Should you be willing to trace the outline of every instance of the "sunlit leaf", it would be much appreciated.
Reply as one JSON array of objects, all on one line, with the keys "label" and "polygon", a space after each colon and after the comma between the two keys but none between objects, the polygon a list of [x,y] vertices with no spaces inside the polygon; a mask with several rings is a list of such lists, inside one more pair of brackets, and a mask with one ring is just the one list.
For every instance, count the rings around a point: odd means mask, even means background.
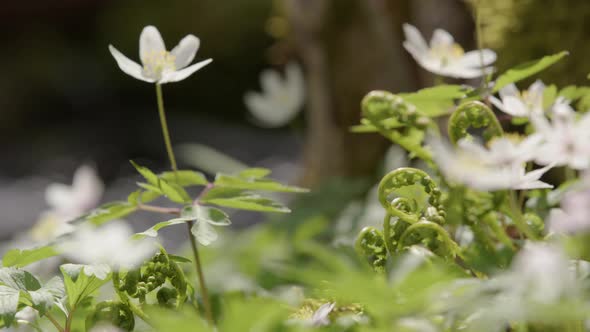
[{"label": "sunlit leaf", "polygon": [[13,249],[6,252],[2,259],[2,263],[4,267],[23,267],[35,262],[51,257],[58,255],[58,252],[51,246],[42,246],[37,248],[21,250],[19,249]]},{"label": "sunlit leaf", "polygon": [[524,63],[508,70],[504,73],[498,76],[493,89],[494,93],[498,91],[505,86],[511,83],[514,83],[536,74],[554,64],[569,54],[566,50],[553,55],[546,56],[542,58]]},{"label": "sunlit leaf", "polygon": [[422,89],[414,93],[403,93],[397,94],[400,96],[407,102],[414,105],[421,114],[431,117],[436,117],[449,114],[453,111],[453,107],[456,101],[460,99],[465,98],[472,89],[468,87],[460,85],[442,85],[433,87]]},{"label": "sunlit leaf", "polygon": [[174,183],[183,187],[190,186],[194,186],[205,185],[209,184],[206,178],[202,173],[196,171],[186,170],[179,170],[175,172],[173,171],[165,172],[161,173],[159,177],[170,183]]}]

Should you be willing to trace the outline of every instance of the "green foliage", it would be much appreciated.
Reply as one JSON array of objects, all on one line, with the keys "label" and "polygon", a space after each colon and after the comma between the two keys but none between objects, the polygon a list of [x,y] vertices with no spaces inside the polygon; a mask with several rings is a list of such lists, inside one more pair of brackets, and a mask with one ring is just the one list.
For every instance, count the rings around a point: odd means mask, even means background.
[{"label": "green foliage", "polygon": [[64,285],[59,277],[54,277],[42,286],[37,278],[30,273],[21,269],[4,267],[0,269],[0,316],[5,326],[10,326],[14,320],[16,313],[25,306],[31,307],[37,310],[40,315],[44,315],[56,302],[64,296]]},{"label": "green foliage", "polygon": [[497,92],[503,87],[511,83],[514,83],[536,74],[542,71],[562,59],[569,54],[566,50],[562,52],[524,63],[508,70],[504,73],[498,76],[494,85],[493,92]]},{"label": "green foliage", "polygon": [[468,86],[456,85],[440,85],[438,86],[422,89],[414,93],[403,93],[398,95],[406,102],[414,105],[419,112],[429,117],[436,117],[450,114],[453,110],[456,101],[467,97],[468,94],[474,90]]},{"label": "green foliage", "polygon": [[240,189],[219,187],[211,190],[201,199],[202,203],[216,205],[222,207],[245,210],[267,212],[289,213],[290,209],[272,199],[266,198],[254,193]]},{"label": "green foliage", "polygon": [[449,120],[448,129],[449,137],[452,142],[457,143],[461,138],[472,137],[468,131],[471,128],[479,129],[484,128],[483,134],[482,135],[486,142],[487,142],[496,137],[502,136],[504,132],[494,113],[485,104],[475,101],[460,105],[454,112]]},{"label": "green foliage", "polygon": [[65,264],[60,266],[60,269],[64,278],[65,290],[67,297],[68,310],[75,311],[78,305],[82,303],[103,285],[109,281],[111,277],[111,268],[107,265],[89,265]]},{"label": "green foliage", "polygon": [[14,267],[21,268],[41,260],[56,256],[58,253],[53,246],[47,245],[49,246],[44,246],[38,247],[31,249],[19,250],[21,249],[12,249],[6,252],[2,258],[2,263],[4,267]]}]

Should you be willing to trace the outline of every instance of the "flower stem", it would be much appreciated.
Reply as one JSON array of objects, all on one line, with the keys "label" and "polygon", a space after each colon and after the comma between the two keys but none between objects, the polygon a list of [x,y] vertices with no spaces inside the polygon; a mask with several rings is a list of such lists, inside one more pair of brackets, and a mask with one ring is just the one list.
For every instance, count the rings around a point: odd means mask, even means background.
[{"label": "flower stem", "polygon": [[537,240],[538,237],[533,231],[526,223],[522,214],[522,212],[517,200],[516,196],[515,191],[510,191],[509,198],[510,206],[512,213],[512,220],[517,228],[528,238],[532,240]]},{"label": "flower stem", "polygon": [[156,91],[158,108],[162,131],[165,144],[172,170],[176,173],[177,171],[177,166],[175,156],[172,147],[165,113],[163,100],[162,89],[160,84],[156,84]]},{"label": "flower stem", "polygon": [[56,328],[59,332],[64,332],[64,329],[54,317],[48,312],[46,312],[45,315],[48,319]]},{"label": "flower stem", "polygon": [[208,321],[211,326],[214,326],[214,321],[212,309],[208,292],[205,281],[204,275],[201,264],[197,246],[195,239],[191,232],[192,227],[194,222],[192,220],[187,222],[187,225],[190,236],[190,241],[195,261],[195,265],[197,272],[203,301],[203,305],[205,310],[205,314]]},{"label": "flower stem", "polygon": [[[211,326],[214,326],[214,321],[209,297],[201,264],[196,242],[191,230],[193,224],[192,220],[187,222],[189,239],[191,244],[193,254],[200,286],[202,299],[204,304],[206,317]],[[172,147],[165,114],[163,98],[161,85],[156,83],[156,91],[158,107],[163,136],[172,170],[177,174],[177,170],[178,170],[174,153]]]}]

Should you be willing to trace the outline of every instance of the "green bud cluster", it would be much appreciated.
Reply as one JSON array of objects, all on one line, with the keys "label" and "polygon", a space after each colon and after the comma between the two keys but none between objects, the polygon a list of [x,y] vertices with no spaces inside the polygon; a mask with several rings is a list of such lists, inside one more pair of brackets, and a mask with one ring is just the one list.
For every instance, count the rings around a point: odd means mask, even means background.
[{"label": "green bud cluster", "polygon": [[86,331],[90,331],[92,328],[100,323],[108,323],[125,331],[132,331],[135,325],[135,321],[133,313],[129,307],[121,302],[113,301],[105,301],[97,304],[94,311],[86,317],[85,325],[86,327]]},{"label": "green bud cluster", "polygon": [[[119,290],[127,293],[130,297],[139,299],[141,302],[145,302],[145,298],[147,294],[161,287],[158,293],[158,301],[163,305],[168,305],[173,299],[177,300],[180,294],[185,294],[187,287],[186,281],[183,273],[179,266],[173,261],[171,261],[166,253],[160,252],[155,255],[152,259],[139,268],[128,272],[124,277]],[[174,292],[167,290],[163,291],[167,279],[174,288]]]}]

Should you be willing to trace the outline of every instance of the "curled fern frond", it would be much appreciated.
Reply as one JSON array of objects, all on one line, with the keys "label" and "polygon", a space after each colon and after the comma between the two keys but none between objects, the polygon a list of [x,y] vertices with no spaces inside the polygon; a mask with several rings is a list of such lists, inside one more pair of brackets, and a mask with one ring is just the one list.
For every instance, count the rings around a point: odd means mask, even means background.
[{"label": "curled fern frond", "polygon": [[491,109],[484,104],[478,101],[473,101],[462,104],[458,107],[450,117],[448,127],[448,132],[450,140],[455,144],[462,138],[471,137],[471,134],[467,131],[470,129],[483,129],[482,135],[485,141],[488,142],[493,138],[502,136],[504,133],[502,128],[497,118]]},{"label": "curled fern frond", "polygon": [[372,91],[363,98],[361,104],[363,120],[375,128],[384,136],[405,149],[414,155],[425,160],[431,160],[430,152],[422,146],[425,130],[434,123],[427,117],[418,112],[413,104],[408,103],[401,97],[386,91]]},{"label": "curled fern frond", "polygon": [[373,227],[365,227],[359,234],[355,243],[355,248],[358,254],[364,257],[374,270],[382,273],[384,270],[387,258],[387,252],[383,235],[380,231]]}]

